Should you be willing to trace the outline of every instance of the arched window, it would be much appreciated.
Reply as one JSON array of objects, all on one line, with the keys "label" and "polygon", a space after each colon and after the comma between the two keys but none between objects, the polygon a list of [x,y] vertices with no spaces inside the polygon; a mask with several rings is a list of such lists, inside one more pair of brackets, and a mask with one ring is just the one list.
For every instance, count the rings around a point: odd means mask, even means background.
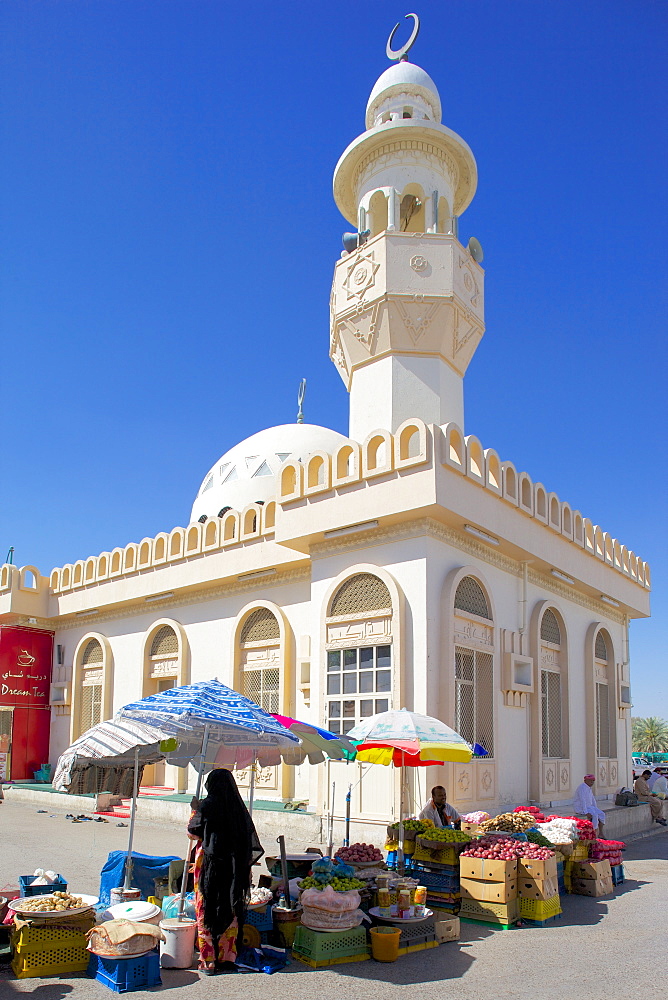
[{"label": "arched window", "polygon": [[281,712],[281,670],[280,627],[276,615],[268,608],[258,608],[250,613],[243,623],[239,639],[241,650],[240,660],[242,693],[262,707],[266,712],[277,713]]},{"label": "arched window", "polygon": [[[470,576],[464,576],[456,588],[454,603],[456,644],[455,649],[455,729],[471,744],[478,743],[488,751],[488,759],[494,757],[494,697],[493,674],[493,630],[491,626],[476,624],[476,618],[492,623],[492,617],[485,592],[477,580]],[[467,621],[467,615],[476,616]]]},{"label": "arched window", "polygon": [[561,630],[556,616],[552,610],[547,609],[542,616],[540,632],[541,644],[541,725],[542,757],[547,758],[559,758],[563,757],[562,718],[562,693]]},{"label": "arched window", "polygon": [[110,675],[106,661],[105,651],[100,639],[93,637],[82,642],[75,653],[73,673],[73,691],[72,740],[76,739],[88,730],[102,721],[110,715],[110,693],[107,689]]},{"label": "arched window", "polygon": [[159,629],[154,638],[151,646],[150,655],[159,657],[164,656],[176,656],[178,653],[178,638],[174,629],[170,626],[164,626]]},{"label": "arched window", "polygon": [[596,718],[596,742],[597,758],[614,758],[616,754],[616,712],[614,678],[611,671],[610,640],[605,630],[601,629],[597,633],[595,643],[595,696]]},{"label": "arched window", "polygon": [[393,674],[392,630],[392,599],[386,583],[373,573],[363,572],[352,576],[341,584],[332,597],[327,622],[327,667],[326,700],[327,728],[338,734],[345,734],[363,719],[392,708]]},{"label": "arched window", "polygon": [[478,616],[491,621],[491,616],[486,597],[482,588],[478,582],[472,577],[466,576],[460,582],[456,590],[454,604],[455,609],[461,610]]}]

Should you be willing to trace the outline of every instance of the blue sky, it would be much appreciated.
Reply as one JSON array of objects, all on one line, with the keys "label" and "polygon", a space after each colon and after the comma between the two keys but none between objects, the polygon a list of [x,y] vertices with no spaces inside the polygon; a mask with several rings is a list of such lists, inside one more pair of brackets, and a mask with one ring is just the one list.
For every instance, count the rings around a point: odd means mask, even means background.
[{"label": "blue sky", "polygon": [[[365,102],[376,78],[387,66],[384,42],[405,8],[388,2],[246,3],[237,7],[213,0],[5,0],[0,6],[0,216],[3,490],[0,511],[0,562],[12,544],[19,562],[50,568],[184,523],[204,473],[227,448],[265,426],[294,420],[298,381],[307,376],[306,420],[347,431],[347,395],[328,355],[328,290],[345,228],[331,196],[332,169],[347,143],[363,130]],[[635,713],[668,715],[666,540],[666,69],[668,8],[657,0],[558,0],[422,0],[422,31],[411,56],[439,85],[445,123],[465,138],[478,160],[479,193],[459,224],[463,241],[476,234],[485,248],[487,332],[465,378],[466,428],[649,561],[653,571],[653,619],[631,626]]]}]

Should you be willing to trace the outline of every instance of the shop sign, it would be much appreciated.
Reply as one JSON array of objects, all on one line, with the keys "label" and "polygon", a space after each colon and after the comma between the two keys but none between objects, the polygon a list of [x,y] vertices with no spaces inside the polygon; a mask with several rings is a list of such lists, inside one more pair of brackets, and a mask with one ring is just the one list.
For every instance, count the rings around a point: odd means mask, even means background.
[{"label": "shop sign", "polygon": [[3,626],[0,630],[0,705],[11,706],[48,708],[52,667],[53,632],[16,626]]}]

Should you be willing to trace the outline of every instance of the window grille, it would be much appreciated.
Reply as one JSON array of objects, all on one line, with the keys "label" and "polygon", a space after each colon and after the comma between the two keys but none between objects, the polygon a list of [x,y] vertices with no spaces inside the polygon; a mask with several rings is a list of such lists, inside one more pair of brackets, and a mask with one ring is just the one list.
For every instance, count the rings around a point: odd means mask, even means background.
[{"label": "window grille", "polygon": [[556,616],[549,608],[543,615],[541,623],[541,639],[557,645],[561,645],[561,637],[560,628]]},{"label": "window grille", "polygon": [[153,639],[150,652],[150,656],[165,656],[178,654],[179,649],[178,638],[174,629],[170,626],[163,626],[158,631]]},{"label": "window grille", "polygon": [[596,683],[596,706],[597,728],[597,754],[599,757],[606,758],[610,757],[610,724],[608,698],[608,684]]},{"label": "window grille", "polygon": [[363,719],[390,709],[392,700],[392,647],[388,645],[367,647],[327,651],[327,729],[337,734],[346,734]]},{"label": "window grille", "polygon": [[391,596],[385,583],[376,576],[368,573],[363,573],[356,575],[345,581],[336,593],[332,601],[330,616],[354,614],[359,614],[392,608]]},{"label": "window grille", "polygon": [[267,713],[280,713],[280,672],[278,668],[272,667],[259,669],[245,669],[243,675],[243,694],[262,707]]},{"label": "window grille", "polygon": [[80,725],[80,735],[101,721],[102,699],[102,695],[103,689],[102,684],[82,685],[81,692]]},{"label": "window grille", "polygon": [[607,661],[608,657],[607,645],[604,637],[602,631],[599,631],[596,638],[595,649],[595,654],[596,658]]},{"label": "window grille", "polygon": [[454,605],[455,609],[471,613],[488,620],[492,620],[487,601],[483,590],[480,585],[473,577],[467,576],[462,579],[457,588],[455,596]]},{"label": "window grille", "polygon": [[204,484],[201,489],[202,495],[206,491],[213,487],[214,478],[211,474]]},{"label": "window grille", "polygon": [[244,623],[241,634],[241,642],[263,642],[279,640],[280,636],[279,624],[274,614],[269,610],[265,608],[259,608],[251,613]]},{"label": "window grille", "polygon": [[543,757],[558,758],[562,757],[561,678],[559,673],[553,671],[543,670],[541,674],[542,722],[542,751]]},{"label": "window grille", "polygon": [[103,651],[100,642],[96,639],[90,639],[84,650],[82,658],[82,665],[86,665],[94,663],[99,663],[103,662]]},{"label": "window grille", "polygon": [[0,737],[7,737],[11,740],[12,733],[13,711],[0,710]]},{"label": "window grille", "polygon": [[486,749],[490,757],[494,757],[494,715],[493,658],[491,654],[459,647],[455,648],[455,729],[468,742],[472,744],[476,742]]}]

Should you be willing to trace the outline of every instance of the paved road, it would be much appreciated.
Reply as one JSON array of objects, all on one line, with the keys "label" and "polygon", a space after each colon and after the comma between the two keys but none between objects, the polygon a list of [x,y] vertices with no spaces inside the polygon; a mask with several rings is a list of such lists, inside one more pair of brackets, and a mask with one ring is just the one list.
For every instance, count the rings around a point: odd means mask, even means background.
[{"label": "paved road", "polygon": [[[249,994],[261,1000],[291,1000],[298,997],[339,1000],[350,990],[356,1000],[451,1000],[516,1000],[653,1000],[666,994],[665,982],[656,970],[656,947],[640,947],[639,941],[668,941],[668,832],[632,843],[625,857],[627,880],[612,897],[599,900],[574,895],[563,898],[564,917],[550,928],[503,931],[462,923],[462,941],[402,957],[396,964],[382,965],[372,960],[315,972],[296,962],[272,977],[254,974],[201,979],[194,971],[163,971],[163,989],[148,991],[196,1000],[225,996],[225,1000],[247,1000]],[[13,882],[16,875],[32,871],[36,867],[54,867],[68,876],[75,892],[97,891],[99,870],[109,851],[127,846],[127,831],[111,825],[67,822],[62,814],[37,814],[35,806],[6,802],[0,808],[1,839],[0,884]],[[87,977],[17,981],[0,965],[0,1000],[16,1000],[25,993],[38,1000],[109,1000],[113,993]],[[179,854],[184,837],[177,827],[142,824],[137,829],[136,850],[151,854]]]}]

